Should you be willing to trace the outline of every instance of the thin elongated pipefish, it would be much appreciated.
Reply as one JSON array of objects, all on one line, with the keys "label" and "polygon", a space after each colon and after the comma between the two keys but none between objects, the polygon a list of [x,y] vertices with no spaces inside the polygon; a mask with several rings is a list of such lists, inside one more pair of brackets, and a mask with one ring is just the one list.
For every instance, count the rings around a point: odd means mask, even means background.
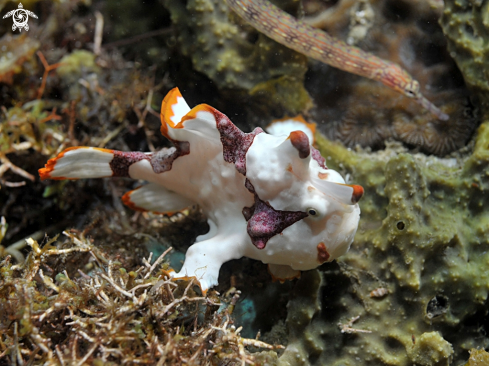
[{"label": "thin elongated pipefish", "polygon": [[320,30],[312,27],[296,19],[266,0],[227,0],[228,6],[256,29],[281,44],[309,57],[345,71],[378,81],[392,89],[414,99],[422,106],[441,120],[445,121],[449,119],[448,115],[444,113],[421,94],[419,83],[411,77],[409,73],[396,64],[368,53],[356,47],[350,46]]}]

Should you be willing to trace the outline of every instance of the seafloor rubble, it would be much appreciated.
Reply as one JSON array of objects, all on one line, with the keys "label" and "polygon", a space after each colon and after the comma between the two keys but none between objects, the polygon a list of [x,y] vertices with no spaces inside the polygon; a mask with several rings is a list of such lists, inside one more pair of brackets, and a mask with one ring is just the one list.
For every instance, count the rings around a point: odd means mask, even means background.
[{"label": "seafloor rubble", "polygon": [[[144,246],[128,248],[110,246],[106,248],[95,245],[81,233],[63,233],[69,240],[60,240],[56,237],[46,242],[42,247],[34,239],[26,239],[32,250],[23,265],[12,265],[10,255],[0,263],[0,328],[2,336],[0,360],[4,360],[3,364],[23,365],[26,360],[30,364],[60,365],[69,364],[116,365],[125,364],[214,364],[255,363],[255,357],[245,353],[245,346],[274,349],[278,348],[256,340],[241,337],[231,318],[231,314],[239,295],[238,291],[231,292],[227,303],[223,303],[214,291],[204,297],[195,293],[193,281],[176,283],[169,278],[165,270],[168,266],[164,261],[169,249],[152,263],[152,255],[144,259]],[[139,265],[127,260],[127,256],[134,258],[136,253],[140,261]]]},{"label": "seafloor rubble", "polygon": [[[488,353],[469,349],[488,348],[489,121],[485,64],[489,1],[306,1],[281,3],[288,11],[326,29],[328,32],[400,64],[421,82],[423,93],[451,117],[446,125],[382,85],[309,61],[257,32],[216,0],[133,2],[25,2],[40,17],[27,34],[10,36],[9,27],[0,22],[0,364],[146,361],[155,365],[165,354],[165,363],[240,364],[242,361],[268,365],[483,365]],[[184,252],[196,237],[208,229],[196,206],[171,218],[132,212],[121,205],[120,195],[134,186],[123,180],[39,183],[36,172],[45,161],[67,147],[85,144],[122,150],[153,150],[166,144],[159,133],[158,105],[166,90],[178,84],[192,105],[206,101],[243,125],[267,124],[271,119],[300,112],[320,125],[316,143],[330,166],[366,189],[361,204],[362,218],[352,250],[344,258],[303,274],[300,280],[283,284],[271,283],[263,264],[245,259],[223,266],[218,290],[221,293],[202,300],[192,287],[179,287],[164,278],[167,265],[151,267],[145,246],[161,252],[170,245]],[[259,330],[264,343],[286,345],[286,349],[261,352],[250,346],[266,344],[242,337],[254,338]],[[94,12],[100,11],[105,22],[103,42],[97,49]],[[51,242],[43,238],[46,232],[52,237],[74,226],[67,239]],[[217,304],[230,304],[235,330]],[[0,1],[1,14],[17,5]],[[140,58],[130,49],[149,50]],[[166,256],[177,267],[180,256]],[[192,357],[203,350],[207,358]],[[243,292],[238,301],[234,287]]]}]

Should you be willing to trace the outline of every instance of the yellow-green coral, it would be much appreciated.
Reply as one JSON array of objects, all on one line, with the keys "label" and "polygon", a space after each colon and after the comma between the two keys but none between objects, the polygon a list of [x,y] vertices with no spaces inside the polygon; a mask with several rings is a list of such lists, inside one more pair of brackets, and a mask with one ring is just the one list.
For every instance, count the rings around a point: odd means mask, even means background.
[{"label": "yellow-green coral", "polygon": [[411,347],[407,349],[408,356],[413,364],[421,366],[444,366],[450,363],[453,352],[452,346],[437,332],[428,332],[422,334]]},{"label": "yellow-green coral", "polygon": [[468,362],[464,365],[467,366],[484,366],[489,365],[489,353],[482,349],[472,349],[470,352],[470,356]]},{"label": "yellow-green coral", "polygon": [[487,41],[487,30],[489,26],[489,4],[487,1],[475,0],[445,0],[445,5],[443,15],[440,20],[444,32],[448,41],[448,49],[462,72],[467,85],[481,97],[481,101],[487,109],[489,105],[488,99],[489,97],[489,71],[487,67],[489,60],[489,45]]},{"label": "yellow-green coral", "polygon": [[[457,159],[443,159],[403,153],[392,149],[374,154],[355,152],[317,136],[320,149],[330,167],[352,174],[352,179],[365,187],[365,196],[361,203],[362,215],[358,232],[351,250],[345,257],[339,259],[340,265],[324,265],[321,273],[303,275],[294,292],[288,306],[289,345],[279,362],[295,362],[299,364],[358,365],[357,360],[362,359],[362,365],[445,365],[452,360],[457,363],[464,359],[467,348],[489,346],[489,340],[479,333],[480,329],[471,323],[471,318],[483,313],[489,290],[489,240],[486,234],[489,223],[488,202],[489,178],[489,122],[480,126],[474,151],[469,157]],[[373,296],[372,291],[380,288],[387,289],[387,294],[382,297]],[[360,315],[353,325],[348,322]]]},{"label": "yellow-green coral", "polygon": [[[252,97],[259,90],[266,91],[266,95],[255,95],[255,99],[262,105],[268,105],[267,112],[273,111],[279,115],[284,113],[295,114],[311,106],[310,98],[304,87],[304,77],[307,70],[307,61],[306,57],[278,44],[245,24],[236,14],[229,10],[225,2],[220,0],[191,0],[184,2],[177,0],[164,0],[165,5],[170,11],[173,25],[178,31],[177,41],[182,53],[190,58],[195,69],[205,74],[221,89],[228,90],[232,89],[249,91]],[[295,9],[298,3],[290,1],[286,5],[292,2]]]},{"label": "yellow-green coral", "polygon": [[[305,273],[292,293],[288,308],[289,346],[279,362],[273,350],[259,358],[263,364],[304,364],[390,366],[432,365],[461,364],[467,362],[467,349],[488,347],[489,341],[484,334],[489,280],[486,269],[489,264],[487,231],[489,227],[488,206],[489,124],[483,124],[480,129],[472,155],[451,159],[428,158],[422,154],[411,155],[396,147],[374,154],[360,153],[318,137],[318,143],[330,166],[349,174],[365,187],[360,230],[350,253],[338,264],[325,264],[321,270]],[[140,149],[145,149],[142,127],[135,124],[146,119],[131,114],[153,103],[147,95],[153,84],[143,79],[144,73],[123,71],[95,66],[95,56],[87,51],[74,51],[61,61],[62,52],[58,49],[51,53],[45,48],[48,61],[76,65],[66,72],[61,68],[50,73],[44,100],[23,104],[10,104],[3,112],[1,147],[12,161],[29,170],[25,162],[39,159],[36,151],[52,156],[62,144],[74,143],[68,135],[72,110],[76,127],[74,135],[81,142],[119,148],[136,140]],[[298,110],[309,102],[302,84],[307,60],[259,35],[216,2],[193,1],[177,2],[168,0],[174,17],[174,27],[184,53],[194,62],[195,69],[209,76],[225,95],[229,88],[242,88],[247,98],[270,100],[276,104],[261,106],[266,114],[274,107]],[[55,256],[60,261],[48,263],[53,272],[42,266],[44,280],[37,276],[27,281],[5,261],[0,269],[4,296],[0,302],[4,307],[6,299],[24,308],[1,309],[0,317],[11,311],[12,317],[1,321],[2,331],[0,354],[10,357],[9,351],[15,348],[15,335],[20,336],[30,352],[38,346],[37,357],[45,357],[43,346],[49,335],[35,330],[59,322],[79,321],[70,326],[78,336],[82,330],[91,338],[99,328],[89,320],[96,317],[77,310],[104,310],[96,292],[103,291],[111,301],[123,301],[124,296],[95,271],[97,261],[73,254]],[[153,274],[143,281],[137,265],[117,264],[142,258],[133,243],[142,241],[141,236],[152,235],[163,224],[170,227],[170,220],[151,217],[145,230],[133,223],[146,220],[141,216],[115,220],[112,208],[105,208],[111,224],[94,225],[93,231],[105,239],[110,232],[118,235],[113,244],[125,241],[136,231],[141,235],[132,241],[124,255],[116,253],[112,277],[125,284],[127,291],[140,284],[151,287],[155,279]],[[137,351],[158,330],[144,306],[160,298],[164,291],[148,291],[148,301],[134,311],[135,317],[124,325],[118,318],[113,321],[120,331],[130,331],[130,343]],[[463,53],[457,45],[455,56],[468,82],[484,97],[484,49]],[[79,183],[71,183],[49,190],[91,204],[95,201],[85,200],[86,192],[103,191],[107,197],[97,196],[103,208],[124,182],[97,186],[90,191]],[[450,29],[450,38],[457,43],[456,29],[475,20],[484,23],[486,2],[446,0],[447,7],[462,9],[468,17]],[[90,342],[79,336],[81,351],[75,355],[58,339],[65,361],[80,360],[87,355],[92,364],[111,364],[97,349],[91,354]],[[168,338],[168,347],[200,350],[191,343],[190,325]],[[193,43],[189,29],[203,29],[199,22],[211,22],[216,11],[219,21],[208,35],[194,38],[205,43]],[[72,212],[73,204],[55,203],[56,207],[65,207],[63,214],[75,215],[80,223],[93,219],[84,213],[101,210],[91,207]],[[167,240],[179,240],[196,226],[192,223],[185,225],[173,225]],[[76,307],[72,318],[56,309],[48,312],[55,302],[68,300]],[[30,188],[17,195],[2,188],[4,208],[11,197],[18,197],[13,208],[22,208],[21,198]],[[473,351],[468,366],[482,366],[487,354],[483,351]],[[172,324],[186,316],[186,301],[166,319]],[[219,350],[222,357],[229,350],[237,362],[242,360],[235,352],[240,343],[229,343]],[[102,286],[93,292],[86,285],[88,281],[76,269],[100,281]],[[43,72],[41,67],[25,73],[26,80],[38,81]],[[55,105],[63,121],[54,123],[46,119]],[[19,225],[13,209],[6,209],[12,231]],[[36,91],[38,84],[18,83],[15,90]],[[120,344],[107,332],[99,334],[116,348]],[[50,323],[35,323],[28,318],[43,315]],[[93,302],[86,304],[76,291],[81,289]],[[383,297],[372,297],[371,292],[380,289],[388,290]],[[20,93],[19,100],[26,103],[33,98]],[[19,216],[29,213],[32,206],[27,204]],[[27,221],[21,230],[32,229],[32,221]],[[36,220],[43,220],[47,211],[42,209]],[[57,248],[68,249],[74,243],[66,242]],[[42,202],[53,206],[53,195]],[[331,82],[330,90],[336,93],[338,85]],[[464,36],[467,45],[478,43]],[[103,53],[100,60],[113,64]],[[475,65],[475,70],[466,71],[466,65]],[[116,136],[110,133],[123,130],[127,132]],[[285,287],[281,287],[281,297],[286,298]],[[4,245],[18,239],[5,238]],[[39,186],[38,195],[40,202],[43,187]],[[35,268],[31,258],[26,266]],[[103,261],[101,267],[107,269],[109,264]],[[81,324],[88,323],[88,332]],[[145,292],[136,290],[138,297]]]}]

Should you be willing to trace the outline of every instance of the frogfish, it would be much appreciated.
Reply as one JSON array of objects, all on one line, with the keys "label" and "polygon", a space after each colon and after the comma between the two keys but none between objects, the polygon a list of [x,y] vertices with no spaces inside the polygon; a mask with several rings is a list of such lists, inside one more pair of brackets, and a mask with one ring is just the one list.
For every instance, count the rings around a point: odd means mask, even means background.
[{"label": "frogfish", "polygon": [[269,134],[258,127],[249,133],[244,133],[225,115],[209,105],[202,104],[191,109],[182,96],[178,88],[173,88],[163,100],[161,110],[161,132],[174,146],[150,153],[138,152],[127,152],[91,147],[70,147],[49,161],[39,172],[41,178],[58,180],[112,177],[126,177],[149,182],[123,195],[122,200],[129,208],[170,215],[197,203],[207,218],[210,229],[207,234],[199,236],[187,251],[182,269],[172,274],[175,278],[196,277],[203,292],[218,284],[219,271],[223,263],[245,256],[266,263],[272,276],[281,281],[298,277],[301,271],[313,269],[340,256],[348,251],[356,233],[360,216],[359,200],[363,194],[363,187],[356,185],[347,185],[339,173],[326,167],[325,160],[317,149],[312,146],[311,135],[306,126],[299,128],[300,120],[293,120]]}]

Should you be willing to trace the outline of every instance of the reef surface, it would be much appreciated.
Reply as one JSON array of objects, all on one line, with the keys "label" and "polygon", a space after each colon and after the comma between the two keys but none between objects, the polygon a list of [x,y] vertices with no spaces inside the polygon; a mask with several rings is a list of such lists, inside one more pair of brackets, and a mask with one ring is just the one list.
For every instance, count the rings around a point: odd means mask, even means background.
[{"label": "reef surface", "polygon": [[[0,267],[0,363],[60,363],[59,349],[67,362],[135,362],[135,356],[148,353],[147,364],[155,364],[171,350],[182,352],[167,362],[203,364],[237,364],[245,361],[270,365],[460,365],[481,366],[487,356],[488,339],[489,243],[489,135],[487,79],[488,1],[450,0],[299,1],[275,2],[290,13],[324,29],[335,36],[403,66],[421,83],[423,93],[452,118],[444,125],[413,102],[379,84],[312,61],[263,36],[226,8],[223,1],[205,0],[95,3],[71,0],[66,2],[25,1],[24,6],[40,16],[23,35],[11,35],[11,23],[0,22],[0,58],[0,217],[1,262]],[[206,300],[190,288],[156,286],[170,265],[178,270],[180,256],[167,254],[168,263],[148,271],[147,248],[157,257],[170,245],[183,251],[208,228],[197,206],[170,217],[135,213],[122,207],[118,198],[135,184],[121,180],[40,183],[35,171],[64,148],[81,144],[121,150],[153,151],[165,144],[159,133],[159,105],[163,95],[174,86],[180,87],[191,105],[204,101],[221,110],[246,131],[280,117],[302,113],[307,120],[319,124],[315,142],[330,166],[365,188],[359,230],[349,253],[335,262],[304,273],[300,279],[282,284],[272,283],[263,264],[244,258],[224,265],[216,293]],[[114,311],[113,323],[130,338],[130,347],[95,322],[88,324],[89,311]],[[129,320],[124,326],[116,321],[116,310],[127,305]],[[252,346],[259,330],[262,341],[278,347],[264,351]],[[49,242],[44,233],[52,237],[66,230],[68,239]],[[18,5],[0,1],[1,15]],[[73,300],[72,313],[55,306]],[[130,353],[108,352],[107,342]],[[101,34],[97,32],[97,10],[104,20]],[[197,344],[205,344],[206,358],[192,357],[202,351]],[[128,296],[135,279],[143,287]],[[186,296],[178,307],[171,302]],[[100,281],[97,291],[89,281]],[[168,342],[167,352],[157,348]],[[219,312],[230,307],[229,316]],[[90,299],[86,308],[80,299]],[[58,251],[72,249],[72,255]]]}]

